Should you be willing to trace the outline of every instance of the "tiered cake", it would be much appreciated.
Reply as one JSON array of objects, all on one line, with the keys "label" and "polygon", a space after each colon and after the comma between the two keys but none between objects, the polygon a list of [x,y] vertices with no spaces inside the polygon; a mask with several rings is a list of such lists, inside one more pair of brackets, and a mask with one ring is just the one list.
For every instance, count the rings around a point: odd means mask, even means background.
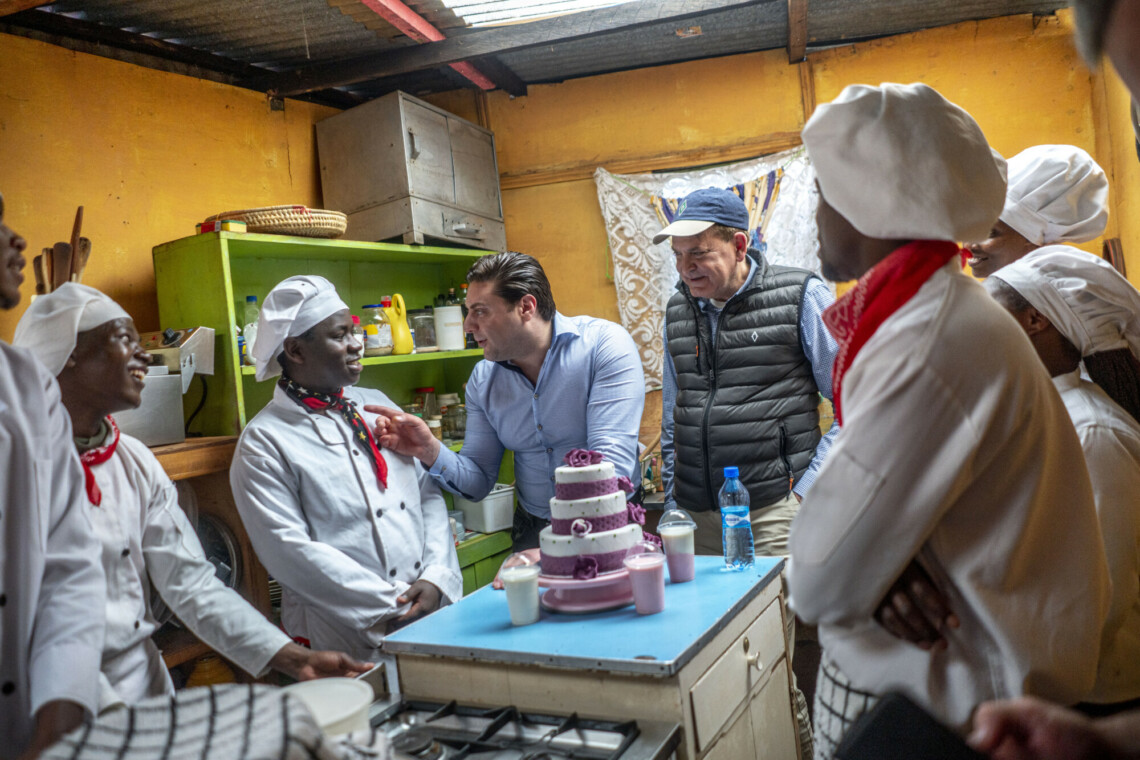
[{"label": "tiered cake", "polygon": [[552,523],[540,532],[540,563],[544,575],[582,580],[622,569],[622,562],[629,549],[644,538],[640,524],[644,522],[644,513],[638,505],[627,505],[625,490],[634,490],[628,478],[616,476],[613,465],[596,452],[577,449],[569,452],[564,459],[566,465],[555,469],[555,496],[550,502]]}]

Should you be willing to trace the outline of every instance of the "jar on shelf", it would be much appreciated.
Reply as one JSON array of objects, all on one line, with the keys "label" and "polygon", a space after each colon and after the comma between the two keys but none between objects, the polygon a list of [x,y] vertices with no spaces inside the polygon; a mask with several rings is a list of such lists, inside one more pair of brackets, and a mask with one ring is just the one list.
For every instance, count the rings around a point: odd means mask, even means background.
[{"label": "jar on shelf", "polygon": [[427,419],[427,424],[432,435],[436,438],[441,441],[443,440],[441,419],[438,416]]},{"label": "jar on shelf", "polygon": [[381,303],[363,306],[368,322],[363,326],[365,335],[364,356],[385,356],[393,353],[393,341],[391,325]]},{"label": "jar on shelf", "polygon": [[410,328],[413,332],[415,351],[421,353],[438,351],[434,315],[431,309],[410,310],[408,314]]},{"label": "jar on shelf", "polygon": [[446,425],[450,437],[457,440],[463,440],[465,436],[466,417],[465,406],[462,404],[457,404],[448,406],[447,411]]}]

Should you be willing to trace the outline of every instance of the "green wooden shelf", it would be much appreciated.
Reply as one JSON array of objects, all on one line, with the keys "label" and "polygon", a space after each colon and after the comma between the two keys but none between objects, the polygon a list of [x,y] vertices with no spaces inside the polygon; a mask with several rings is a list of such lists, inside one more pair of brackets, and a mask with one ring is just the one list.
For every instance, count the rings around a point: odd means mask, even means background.
[{"label": "green wooden shelf", "polygon": [[[465,349],[456,351],[445,351],[399,355],[393,355],[373,357],[365,357],[361,358],[361,364],[367,366],[377,365],[398,364],[410,362],[431,361],[451,359],[458,359],[482,356],[482,349]],[[253,366],[243,365],[240,372],[244,375],[254,375],[257,369]]]},{"label": "green wooden shelf", "polygon": [[154,249],[156,254],[169,247],[183,247],[190,241],[226,241],[230,257],[244,257],[282,259],[309,259],[315,256],[342,261],[368,261],[382,263],[438,263],[461,262],[468,266],[483,255],[497,252],[486,250],[428,246],[417,246],[392,243],[376,243],[348,240],[311,238],[251,233],[215,232],[191,236],[160,245]]},{"label": "green wooden shelf", "polygon": [[[207,326],[215,329],[215,374],[207,380],[206,398],[196,389],[182,397],[186,416],[202,401],[203,407],[191,430],[204,435],[235,435],[272,397],[274,382],[256,382],[254,367],[239,365],[235,331],[247,295],[256,295],[260,304],[274,285],[294,274],[320,275],[329,279],[354,313],[366,317],[362,305],[378,303],[383,295],[401,294],[410,310],[432,302],[436,296],[462,284],[471,265],[488,252],[482,250],[226,232],[190,236],[155,246],[153,254],[161,327]],[[478,348],[466,350],[364,358],[360,386],[380,389],[397,404],[410,403],[414,387],[433,386],[440,392],[459,392],[483,353]]]}]

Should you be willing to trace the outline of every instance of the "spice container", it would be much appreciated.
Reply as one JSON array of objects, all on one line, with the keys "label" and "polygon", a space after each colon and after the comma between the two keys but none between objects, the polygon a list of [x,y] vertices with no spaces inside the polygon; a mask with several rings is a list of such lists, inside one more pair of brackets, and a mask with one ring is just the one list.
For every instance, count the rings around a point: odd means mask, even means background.
[{"label": "spice container", "polygon": [[414,336],[415,352],[420,353],[439,351],[436,336],[434,315],[430,309],[408,311],[409,324]]},{"label": "spice container", "polygon": [[427,423],[430,431],[434,437],[441,441],[443,440],[441,420],[437,417],[435,418],[428,418]]}]

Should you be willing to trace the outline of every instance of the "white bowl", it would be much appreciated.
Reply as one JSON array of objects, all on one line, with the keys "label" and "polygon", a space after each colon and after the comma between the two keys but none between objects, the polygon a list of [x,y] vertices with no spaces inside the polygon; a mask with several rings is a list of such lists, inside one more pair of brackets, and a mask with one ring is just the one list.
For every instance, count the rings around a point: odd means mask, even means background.
[{"label": "white bowl", "polygon": [[285,687],[285,691],[298,698],[309,708],[320,728],[327,735],[344,734],[369,728],[369,707],[374,697],[372,687],[359,680],[347,678],[327,678],[296,683]]}]

